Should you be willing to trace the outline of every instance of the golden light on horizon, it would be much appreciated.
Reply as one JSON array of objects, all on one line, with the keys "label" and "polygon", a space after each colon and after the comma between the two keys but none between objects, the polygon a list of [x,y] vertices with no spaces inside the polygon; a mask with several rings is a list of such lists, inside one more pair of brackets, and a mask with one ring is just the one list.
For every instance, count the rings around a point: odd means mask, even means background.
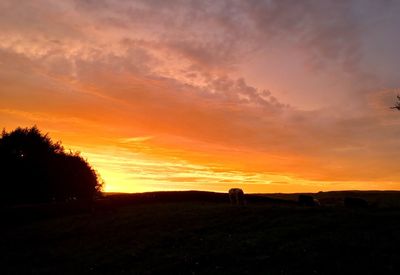
[{"label": "golden light on horizon", "polygon": [[[72,147],[76,151],[80,151],[97,170],[105,183],[104,192],[124,192],[128,193],[158,191],[198,190],[220,192],[224,192],[232,187],[240,187],[248,193],[303,192],[312,192],[342,190],[348,190],[351,185],[353,190],[372,190],[379,189],[384,183],[388,190],[396,190],[398,185],[394,181],[378,182],[364,180],[358,181],[335,180],[327,182],[326,180],[313,180],[289,175],[246,169],[246,166],[234,165],[223,162],[203,163],[208,158],[194,158],[191,162],[187,157],[194,154],[180,151],[180,156],[164,148],[158,148],[143,144],[152,139],[153,137],[144,136],[116,139],[116,146],[102,146],[91,148]],[[135,150],[120,145],[135,143]],[[138,146],[143,148],[138,151]]]}]

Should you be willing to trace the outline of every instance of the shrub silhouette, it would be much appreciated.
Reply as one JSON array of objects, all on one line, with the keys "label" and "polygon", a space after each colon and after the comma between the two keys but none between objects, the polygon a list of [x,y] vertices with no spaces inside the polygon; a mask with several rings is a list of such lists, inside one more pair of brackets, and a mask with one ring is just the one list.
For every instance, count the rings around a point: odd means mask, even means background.
[{"label": "shrub silhouette", "polygon": [[2,203],[10,204],[21,203],[28,203],[75,200],[91,200],[95,194],[101,190],[101,184],[98,176],[95,170],[77,153],[66,153],[60,142],[53,143],[47,134],[42,134],[36,126],[29,128],[18,128],[8,133],[4,129],[0,139],[0,187],[3,194]]}]

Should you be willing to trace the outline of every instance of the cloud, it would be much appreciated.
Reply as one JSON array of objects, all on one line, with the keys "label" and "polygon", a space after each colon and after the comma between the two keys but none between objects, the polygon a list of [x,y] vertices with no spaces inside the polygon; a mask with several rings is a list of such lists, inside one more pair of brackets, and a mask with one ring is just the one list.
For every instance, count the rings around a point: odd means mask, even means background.
[{"label": "cloud", "polygon": [[136,137],[124,138],[120,139],[121,142],[126,143],[131,143],[144,142],[152,139],[154,137],[150,136],[144,136],[142,137]]}]

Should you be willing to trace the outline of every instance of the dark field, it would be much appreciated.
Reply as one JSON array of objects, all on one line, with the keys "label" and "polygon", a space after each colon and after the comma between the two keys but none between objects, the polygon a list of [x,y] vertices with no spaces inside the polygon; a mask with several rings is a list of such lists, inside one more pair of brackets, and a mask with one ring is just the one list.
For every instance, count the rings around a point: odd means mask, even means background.
[{"label": "dark field", "polygon": [[[319,207],[298,207],[294,201],[298,195],[272,194],[246,197],[248,204],[244,206],[231,206],[227,201],[227,195],[203,192],[168,192],[162,193],[124,195],[112,195],[96,202],[92,210],[82,211],[81,206],[72,204],[58,205],[25,206],[2,209],[3,223],[1,227],[1,241],[0,274],[298,274],[400,274],[400,194],[396,192],[332,192],[315,194],[323,204]],[[343,207],[342,200],[347,195],[362,197],[368,200],[370,207],[351,209]]]}]

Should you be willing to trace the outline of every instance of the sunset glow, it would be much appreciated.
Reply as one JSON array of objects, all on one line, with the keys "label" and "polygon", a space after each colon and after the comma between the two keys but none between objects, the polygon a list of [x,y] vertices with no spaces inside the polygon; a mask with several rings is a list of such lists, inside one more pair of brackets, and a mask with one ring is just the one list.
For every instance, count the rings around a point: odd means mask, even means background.
[{"label": "sunset glow", "polygon": [[101,175],[107,192],[138,192],[162,190],[206,190],[224,192],[233,186],[251,193],[284,192],[314,192],[330,190],[400,190],[400,112],[390,109],[400,91],[399,63],[400,27],[400,3],[395,1],[165,1],[74,0],[56,1],[23,1],[1,0],[0,8],[0,127],[9,130],[36,125],[54,140],[61,140],[65,148],[80,152]]}]

